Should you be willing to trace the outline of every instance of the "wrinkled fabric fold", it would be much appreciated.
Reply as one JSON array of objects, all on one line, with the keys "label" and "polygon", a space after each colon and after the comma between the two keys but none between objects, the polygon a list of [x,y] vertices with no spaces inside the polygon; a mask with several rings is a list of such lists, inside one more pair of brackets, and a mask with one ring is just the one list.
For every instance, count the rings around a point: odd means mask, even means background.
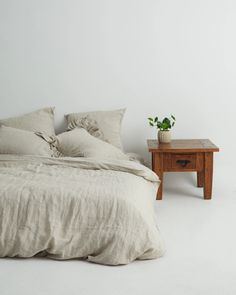
[{"label": "wrinkled fabric fold", "polygon": [[31,257],[37,255],[47,256],[56,259],[82,258],[93,262],[111,265],[126,264],[136,259],[154,259],[163,255],[163,243],[155,221],[155,216],[153,208],[153,203],[159,183],[157,176],[150,170],[139,163],[128,161],[111,161],[80,158],[55,158],[7,155],[0,155],[0,257]]}]

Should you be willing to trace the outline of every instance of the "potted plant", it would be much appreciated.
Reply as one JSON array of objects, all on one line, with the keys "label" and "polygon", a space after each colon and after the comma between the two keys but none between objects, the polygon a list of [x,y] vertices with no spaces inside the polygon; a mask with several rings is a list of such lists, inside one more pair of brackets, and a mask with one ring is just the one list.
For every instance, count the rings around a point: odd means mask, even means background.
[{"label": "potted plant", "polygon": [[165,117],[163,120],[159,120],[158,117],[152,118],[148,118],[149,124],[150,126],[155,127],[158,129],[159,129],[158,134],[158,138],[159,142],[164,143],[170,143],[171,141],[171,133],[170,129],[175,125],[176,119],[172,114],[170,117],[170,118]]}]

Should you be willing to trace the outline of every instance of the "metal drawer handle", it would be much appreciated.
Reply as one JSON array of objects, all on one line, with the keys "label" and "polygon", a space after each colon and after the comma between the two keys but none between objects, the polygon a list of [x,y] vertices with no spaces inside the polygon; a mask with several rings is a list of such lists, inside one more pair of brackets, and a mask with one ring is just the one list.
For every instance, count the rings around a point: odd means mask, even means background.
[{"label": "metal drawer handle", "polygon": [[192,162],[189,160],[177,160],[176,163],[182,165],[180,166],[184,168],[185,167],[190,163]]}]

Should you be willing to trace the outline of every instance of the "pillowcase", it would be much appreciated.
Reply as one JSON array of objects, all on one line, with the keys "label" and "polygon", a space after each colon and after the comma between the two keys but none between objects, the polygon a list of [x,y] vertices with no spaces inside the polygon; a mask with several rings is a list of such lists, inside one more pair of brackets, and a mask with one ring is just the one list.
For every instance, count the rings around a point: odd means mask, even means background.
[{"label": "pillowcase", "polygon": [[76,128],[71,131],[65,132],[57,136],[57,147],[60,153],[61,153],[65,156],[76,157],[87,157],[91,158],[110,159],[128,160],[129,158],[119,149],[110,144],[103,141],[89,134],[85,129],[81,128]]},{"label": "pillowcase", "polygon": [[32,132],[5,126],[1,125],[0,128],[0,154],[9,154],[28,155],[53,156],[54,153],[50,146],[48,142],[44,140],[41,136],[39,136]]},{"label": "pillowcase", "polygon": [[65,115],[68,124],[68,128],[69,130],[79,126],[80,122],[81,119],[87,116],[88,117],[93,120],[95,120],[99,129],[102,133],[103,134],[103,138],[99,137],[103,140],[108,142],[118,148],[122,149],[121,136],[121,125],[125,110],[126,109],[119,109],[121,110],[109,111],[99,111],[93,112],[77,113],[73,113]]},{"label": "pillowcase", "polygon": [[103,133],[99,128],[99,127],[96,121],[90,118],[88,114],[87,116],[83,117],[75,122],[72,122],[68,124],[68,126],[67,130],[72,130],[75,128],[82,128],[86,130],[89,134],[93,136],[102,139],[100,140],[106,141]]},{"label": "pillowcase", "polygon": [[15,117],[4,119],[0,119],[0,125],[2,125],[19,129],[36,132],[41,132],[45,133],[49,135],[55,135],[54,124],[54,108],[45,108],[29,113],[22,116]]}]

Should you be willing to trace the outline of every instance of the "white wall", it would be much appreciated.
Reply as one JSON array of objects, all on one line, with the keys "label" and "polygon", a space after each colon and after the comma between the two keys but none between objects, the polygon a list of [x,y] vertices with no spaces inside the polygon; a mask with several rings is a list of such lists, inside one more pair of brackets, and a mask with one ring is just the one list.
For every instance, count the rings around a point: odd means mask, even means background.
[{"label": "white wall", "polygon": [[0,117],[14,116],[46,106],[56,106],[56,125],[58,130],[62,129],[63,114],[74,111],[105,110],[127,107],[127,111],[123,126],[123,139],[126,150],[138,151],[146,155],[146,139],[156,136],[155,131],[148,127],[146,118],[151,115],[165,115],[171,113],[176,115],[178,121],[172,135],[177,138],[210,138],[221,147],[222,151],[217,157],[218,163],[232,163],[231,155],[236,148],[235,124],[236,72],[236,0],[115,0],[0,0]]}]

